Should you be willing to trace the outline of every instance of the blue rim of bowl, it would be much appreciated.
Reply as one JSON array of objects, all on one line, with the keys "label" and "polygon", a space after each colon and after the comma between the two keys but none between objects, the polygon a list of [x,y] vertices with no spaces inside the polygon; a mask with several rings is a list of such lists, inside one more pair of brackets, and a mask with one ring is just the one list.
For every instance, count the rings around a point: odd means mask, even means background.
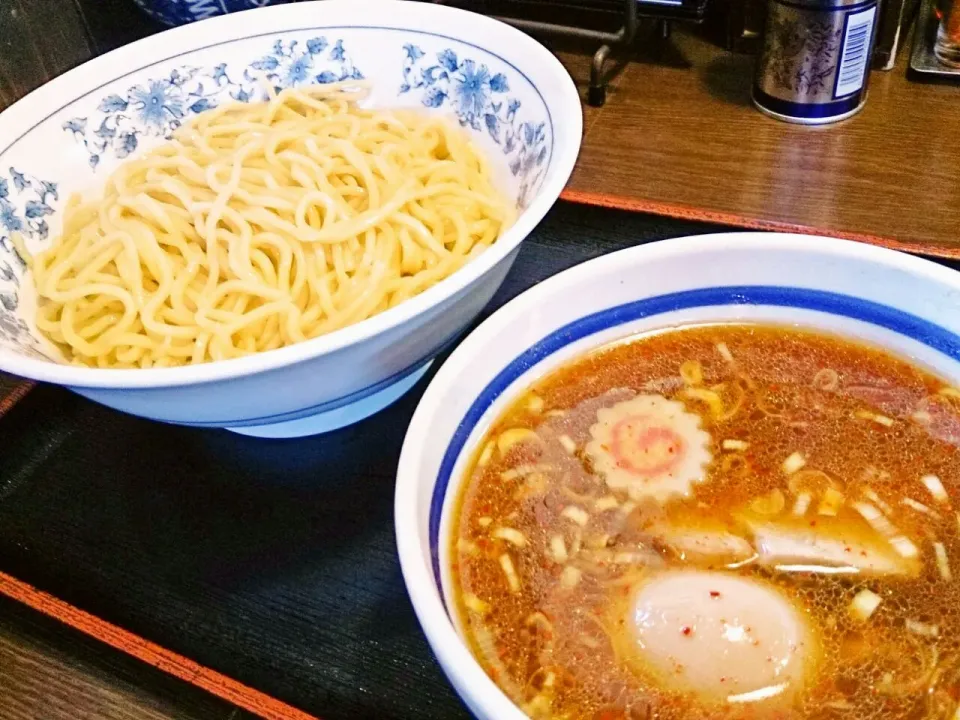
[{"label": "blue rim of bowl", "polygon": [[440,528],[444,504],[455,466],[471,434],[491,405],[521,376],[540,362],[568,345],[600,332],[634,321],[675,311],[704,307],[729,306],[765,306],[794,308],[850,318],[887,329],[931,348],[960,363],[960,336],[915,315],[882,304],[848,295],[826,291],[784,286],[745,285],[703,288],[661,295],[619,305],[596,312],[573,321],[552,332],[520,354],[505,367],[484,387],[460,421],[443,456],[431,499],[428,534],[434,580],[445,608],[450,611],[443,590],[440,562]]}]

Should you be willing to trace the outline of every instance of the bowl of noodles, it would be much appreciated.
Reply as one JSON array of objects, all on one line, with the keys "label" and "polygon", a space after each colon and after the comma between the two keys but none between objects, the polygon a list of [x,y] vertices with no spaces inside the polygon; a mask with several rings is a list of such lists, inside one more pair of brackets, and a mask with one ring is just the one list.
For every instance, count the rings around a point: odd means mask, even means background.
[{"label": "bowl of noodles", "polygon": [[623,250],[568,269],[521,294],[485,320],[453,352],[428,386],[409,425],[399,462],[395,500],[396,537],[404,579],[424,633],[448,677],[478,719],[534,719],[635,720],[650,718],[945,720],[960,717],[960,451],[960,274],[931,262],[865,244],[812,236],[734,233],[677,239]]},{"label": "bowl of noodles", "polygon": [[432,361],[474,319],[502,282],[523,240],[557,198],[573,167],[582,135],[581,107],[573,82],[554,56],[526,35],[492,19],[439,5],[391,0],[325,0],[252,10],[164,32],[90,61],[42,87],[0,115],[0,369],[27,378],[60,384],[107,406],[161,421],[275,437],[311,434],[349,425],[390,404],[416,383]]}]

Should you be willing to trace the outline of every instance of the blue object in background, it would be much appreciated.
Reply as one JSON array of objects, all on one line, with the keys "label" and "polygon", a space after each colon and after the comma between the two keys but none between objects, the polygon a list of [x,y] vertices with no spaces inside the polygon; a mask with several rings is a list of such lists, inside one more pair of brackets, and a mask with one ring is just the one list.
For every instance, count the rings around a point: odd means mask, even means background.
[{"label": "blue object in background", "polygon": [[285,2],[289,0],[133,0],[139,7],[154,19],[167,25],[181,25],[216,16]]}]

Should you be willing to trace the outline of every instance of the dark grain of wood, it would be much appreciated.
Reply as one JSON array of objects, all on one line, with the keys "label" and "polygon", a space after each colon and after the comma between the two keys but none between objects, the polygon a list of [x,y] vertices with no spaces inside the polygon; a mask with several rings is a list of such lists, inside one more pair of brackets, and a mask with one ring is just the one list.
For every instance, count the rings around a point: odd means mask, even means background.
[{"label": "dark grain of wood", "polygon": [[137,7],[132,0],[74,0],[79,7],[91,41],[97,54],[101,54],[144,37],[162,30],[166,27],[151,19]]},{"label": "dark grain of wood", "polygon": [[173,720],[247,720],[252,717],[223,702],[103,646],[99,643],[7,599],[0,599],[0,717],[6,720]]},{"label": "dark grain of wood", "polygon": [[89,58],[94,52],[80,9],[73,0],[0,0],[0,109],[47,81]]}]

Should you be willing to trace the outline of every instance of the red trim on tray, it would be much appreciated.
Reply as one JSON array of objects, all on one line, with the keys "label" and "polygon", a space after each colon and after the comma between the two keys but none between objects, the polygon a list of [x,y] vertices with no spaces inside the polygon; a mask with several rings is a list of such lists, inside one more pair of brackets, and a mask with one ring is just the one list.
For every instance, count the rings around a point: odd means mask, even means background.
[{"label": "red trim on tray", "polygon": [[19,383],[8,393],[4,396],[0,398],[0,418],[6,413],[33,388],[35,383],[31,381],[24,380]]},{"label": "red trim on tray", "polygon": [[0,593],[5,595],[148,664],[268,720],[318,720],[317,718],[189,659],[86,612],[5,573],[0,572]]},{"label": "red trim on tray", "polygon": [[741,227],[753,230],[792,233],[823,235],[862,242],[920,255],[932,256],[955,260],[960,259],[960,246],[953,248],[928,243],[904,241],[865,233],[848,232],[784,222],[759,219],[728,212],[710,210],[632,197],[572,189],[568,187],[560,194],[560,199],[574,203],[665,216],[673,218]]}]

